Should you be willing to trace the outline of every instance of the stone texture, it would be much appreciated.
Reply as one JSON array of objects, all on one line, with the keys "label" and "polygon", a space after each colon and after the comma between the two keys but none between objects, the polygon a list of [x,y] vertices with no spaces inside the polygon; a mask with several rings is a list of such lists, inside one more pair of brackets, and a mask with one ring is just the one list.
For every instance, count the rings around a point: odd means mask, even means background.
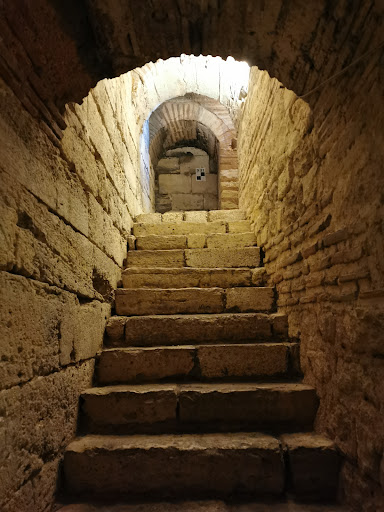
[{"label": "stone texture", "polygon": [[206,243],[207,235],[203,234],[192,234],[187,236],[187,246],[189,249],[196,248],[202,248],[206,247]]},{"label": "stone texture", "polygon": [[316,434],[299,433],[297,434],[291,434],[282,436],[282,442],[288,454],[292,482],[293,491],[297,497],[314,500],[318,499],[327,500],[335,499],[338,487],[338,477],[341,460],[333,442],[328,439]]},{"label": "stone texture", "polygon": [[213,234],[207,236],[207,248],[224,248],[231,247],[235,248],[248,247],[256,245],[256,239],[254,233],[238,233],[234,234]]},{"label": "stone texture", "polygon": [[159,235],[147,235],[149,236],[138,237],[136,240],[136,246],[137,250],[156,250],[179,249],[183,249],[187,247],[187,236],[183,235],[157,236]]},{"label": "stone texture", "polygon": [[233,210],[222,210],[210,211],[208,214],[208,220],[211,221],[227,221],[225,222],[234,221],[238,221],[243,220],[247,217],[245,217],[245,212],[241,210],[235,209],[231,209]]},{"label": "stone texture", "polygon": [[158,235],[183,235],[198,234],[221,233],[226,233],[226,223],[219,221],[215,222],[209,222],[205,223],[199,222],[166,223],[158,224],[136,224],[133,228],[133,232],[135,236]]},{"label": "stone texture", "polygon": [[172,210],[195,210],[199,209],[204,210],[204,194],[192,194],[174,193],[171,198]]},{"label": "stone texture", "polygon": [[[150,346],[158,344],[175,345],[181,343],[203,343],[207,341],[236,341],[257,339],[258,340],[269,340],[272,335],[272,327],[268,315],[260,313],[247,313],[247,314],[195,315],[178,315],[135,317],[125,317],[125,339],[118,341],[127,345]],[[113,343],[114,339],[107,340]]]},{"label": "stone texture", "polygon": [[252,231],[252,227],[250,222],[247,220],[241,220],[237,221],[228,221],[228,233],[243,233]]},{"label": "stone texture", "polygon": [[194,367],[194,360],[196,351],[194,347],[184,345],[179,347],[130,348],[128,349],[117,349],[103,350],[99,358],[97,370],[97,379],[100,384],[126,383],[131,382],[152,381],[159,380],[171,377],[174,378],[188,376]]},{"label": "stone texture", "polygon": [[171,289],[138,289],[120,289],[116,290],[115,302],[117,315],[124,315],[173,314],[183,313],[219,313],[224,311],[224,290],[217,288],[193,288]]},{"label": "stone texture", "polygon": [[287,369],[288,354],[289,346],[281,343],[272,344],[268,343],[266,344],[252,345],[248,344],[200,346],[197,350],[197,355],[202,377],[207,378],[220,377],[245,377],[266,375],[271,376],[285,373]]},{"label": "stone texture", "polygon": [[179,407],[180,421],[187,423],[212,423],[221,429],[234,424],[239,428],[243,427],[257,429],[267,428],[276,430],[311,429],[315,417],[318,405],[318,400],[314,389],[309,386],[298,384],[244,384],[232,383],[230,384],[211,384],[181,385],[179,393]]},{"label": "stone texture", "polygon": [[193,267],[213,268],[222,267],[257,267],[260,263],[260,249],[256,247],[248,247],[250,248],[234,249],[230,248],[226,249],[187,249],[185,252],[186,266]]},{"label": "stone texture", "polygon": [[142,250],[140,251],[134,251],[128,252],[127,259],[127,265],[133,267],[139,267],[143,268],[150,267],[167,267],[178,268],[184,266],[184,250],[158,250],[154,251],[150,250]]},{"label": "stone texture", "polygon": [[176,419],[176,413],[177,397],[174,386],[147,385],[133,386],[119,386],[115,385],[89,389],[81,394],[82,409],[88,432],[96,432],[100,426],[112,431],[120,425],[129,425],[154,424]]},{"label": "stone texture", "polygon": [[231,288],[226,290],[226,311],[233,311],[248,312],[253,311],[269,311],[273,308],[274,302],[274,292],[273,288],[263,287],[238,287],[236,288]]},{"label": "stone texture", "polygon": [[218,268],[207,269],[199,268],[186,268],[171,268],[163,269],[159,268],[153,269],[139,269],[129,268],[122,272],[123,288],[159,288],[216,287],[225,288],[237,286],[251,286],[251,270],[244,268],[239,269],[231,268],[222,269]]},{"label": "stone texture", "polygon": [[65,456],[64,467],[69,490],[75,493],[91,493],[100,496],[142,496],[150,494],[152,498],[166,495],[171,498],[192,495],[196,498],[204,494],[227,496],[240,493],[252,493],[278,495],[282,492],[284,483],[283,469],[278,440],[270,436],[258,434],[196,434],[181,436],[135,436],[125,437],[103,436],[90,436],[74,441],[68,448]]},{"label": "stone texture", "polygon": [[185,212],[185,221],[190,222],[196,223],[197,222],[207,222],[208,220],[208,213],[205,211],[188,211],[190,212]]}]

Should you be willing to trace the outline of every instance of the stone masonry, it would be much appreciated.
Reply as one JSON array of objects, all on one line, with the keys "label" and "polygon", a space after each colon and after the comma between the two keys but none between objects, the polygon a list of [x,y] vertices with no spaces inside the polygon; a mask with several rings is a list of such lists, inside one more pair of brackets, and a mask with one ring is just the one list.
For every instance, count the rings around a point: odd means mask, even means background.
[{"label": "stone masonry", "polygon": [[288,337],[286,316],[277,312],[274,288],[265,286],[265,274],[250,223],[240,210],[141,214],[134,225],[121,287],[116,290],[115,301],[116,314],[108,320],[104,348],[98,359],[96,375],[97,386],[83,391],[81,397],[80,436],[67,447],[64,460],[66,492],[73,499],[102,498],[110,501],[139,499],[256,498],[274,497],[280,499],[288,491],[297,499],[322,502],[336,498],[340,457],[331,440],[311,432],[319,401],[313,388],[300,382],[299,341]]}]

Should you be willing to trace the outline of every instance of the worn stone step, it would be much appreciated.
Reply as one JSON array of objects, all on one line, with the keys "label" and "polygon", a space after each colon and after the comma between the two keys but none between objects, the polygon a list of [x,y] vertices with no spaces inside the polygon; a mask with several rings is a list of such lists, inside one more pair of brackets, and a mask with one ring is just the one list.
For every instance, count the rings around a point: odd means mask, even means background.
[{"label": "worn stone step", "polygon": [[153,315],[128,317],[114,316],[108,320],[106,328],[106,346],[146,346],[192,344],[203,344],[209,342],[223,342],[240,343],[247,340],[256,341],[275,341],[288,338],[288,325],[286,315],[280,314],[246,313],[223,313],[221,314],[184,315]]},{"label": "worn stone step", "polygon": [[134,433],[147,432],[151,433],[188,431],[198,428],[205,431],[215,431],[243,429],[247,430],[268,429],[276,432],[308,430],[312,427],[318,404],[316,393],[312,387],[299,383],[231,383],[163,384],[120,385],[92,388],[82,393],[81,397],[82,403],[83,425],[88,433]]},{"label": "worn stone step", "polygon": [[250,268],[215,268],[211,269],[201,268],[135,268],[131,267],[124,270],[122,274],[123,288],[182,288],[195,287],[202,288],[211,287],[230,288],[238,286],[264,286],[266,278],[266,273],[264,268],[249,269]]},{"label": "worn stone step", "polygon": [[[165,222],[152,224],[142,223],[135,223],[132,230],[134,236],[138,237],[152,235],[158,235],[162,236],[175,235],[205,234],[218,233],[227,233],[227,223],[222,221],[218,221],[214,222],[209,222],[205,223],[197,222]],[[251,231],[249,223],[247,231]]]},{"label": "worn stone step", "polygon": [[195,222],[204,223],[218,221],[237,221],[246,220],[246,216],[244,211],[239,209],[233,209],[231,210],[191,211],[178,212],[154,213],[141,214],[136,217],[135,222],[138,223],[152,224],[164,222],[169,222],[171,219],[175,222]]},{"label": "worn stone step", "polygon": [[274,289],[267,287],[238,287],[229,289],[215,288],[198,288],[154,289],[143,288],[131,289],[116,289],[115,298],[116,314],[121,315],[175,314],[206,313],[221,313],[227,311],[251,312],[270,311],[274,308]]},{"label": "worn stone step", "polygon": [[64,460],[64,469],[67,492],[76,495],[118,499],[125,498],[178,498],[221,497],[241,495],[267,495],[280,496],[284,488],[285,475],[279,440],[271,436],[257,433],[228,433],[224,434],[203,434],[147,436],[87,436],[73,441],[66,450]]},{"label": "worn stone step", "polygon": [[127,258],[127,267],[169,267],[178,268],[183,267],[206,268],[236,268],[249,267],[253,268],[260,266],[260,249],[257,247],[247,247],[238,249],[230,248],[210,248],[194,249],[154,250],[128,251]]},{"label": "worn stone step", "polygon": [[290,490],[293,494],[301,499],[308,501],[319,500],[323,501],[336,499],[338,487],[338,478],[341,462],[341,458],[334,443],[329,439],[323,436],[313,433],[295,433],[291,434],[286,434],[281,438],[283,448],[287,454],[287,458],[290,470]]},{"label": "worn stone step", "polygon": [[160,381],[164,379],[206,379],[272,377],[280,376],[292,371],[298,364],[298,343],[266,343],[264,344],[229,344],[193,346],[189,345],[175,346],[144,347],[105,349],[99,357],[97,368],[97,379],[100,385]]},{"label": "worn stone step", "polygon": [[231,233],[205,234],[175,235],[150,235],[137,237],[136,242],[136,250],[164,250],[192,248],[233,248],[250,247],[256,245],[256,238],[253,232],[246,232],[242,233]]}]

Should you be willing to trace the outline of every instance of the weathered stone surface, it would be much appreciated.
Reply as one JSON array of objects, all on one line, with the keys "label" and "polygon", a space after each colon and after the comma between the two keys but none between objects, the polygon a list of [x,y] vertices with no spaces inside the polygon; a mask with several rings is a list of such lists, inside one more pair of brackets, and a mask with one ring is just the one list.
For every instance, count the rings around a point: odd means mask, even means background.
[{"label": "weathered stone surface", "polygon": [[268,375],[276,375],[285,373],[287,369],[288,353],[289,345],[281,343],[268,343],[264,344],[209,345],[201,346],[197,348],[197,355],[202,377],[206,378],[221,377],[240,377]]},{"label": "weathered stone surface", "polygon": [[256,239],[253,233],[231,233],[226,234],[212,234],[207,236],[207,248],[225,248],[229,247],[238,248],[256,246]]},{"label": "weathered stone surface", "polygon": [[252,284],[256,286],[263,286],[266,284],[266,280],[267,276],[265,268],[256,268],[251,271],[252,273]]},{"label": "weathered stone surface", "polygon": [[184,221],[184,219],[185,213],[181,211],[182,212],[178,212],[170,211],[171,212],[167,212],[163,213],[162,217],[162,221],[165,223],[179,223]]},{"label": "weathered stone surface", "polygon": [[100,354],[97,370],[97,378],[99,383],[103,385],[105,384],[153,381],[172,377],[172,378],[188,376],[194,367],[194,360],[196,352],[194,347],[185,345],[178,347],[164,347],[142,348],[116,349],[105,350]]},{"label": "weathered stone surface", "polygon": [[136,248],[139,250],[158,250],[179,249],[183,249],[187,247],[187,236],[183,235],[173,235],[165,236],[151,235],[140,237],[136,238]]},{"label": "weathered stone surface", "polygon": [[220,210],[212,211],[208,212],[208,220],[211,221],[227,221],[225,222],[234,221],[239,221],[244,220],[246,219],[245,212],[241,210],[237,209],[233,209],[231,210]]},{"label": "weathered stone surface", "polygon": [[153,251],[149,250],[133,251],[128,252],[127,259],[127,266],[132,267],[174,267],[184,267],[184,250],[159,250]]},{"label": "weathered stone surface", "polygon": [[228,233],[240,233],[251,232],[252,228],[251,223],[247,220],[241,220],[239,221],[229,221],[228,224]]},{"label": "weathered stone surface", "polygon": [[159,190],[161,194],[168,194],[183,193],[187,194],[191,193],[192,189],[191,181],[191,177],[189,176],[174,174],[160,174],[158,178],[159,180]]},{"label": "weathered stone surface", "polygon": [[216,222],[209,222],[205,223],[201,222],[162,223],[163,224],[138,224],[134,225],[133,230],[134,235],[138,237],[140,236],[155,235],[188,235],[198,233],[202,234],[217,233],[226,233],[226,226],[225,222],[218,221]]},{"label": "weathered stone surface", "polygon": [[226,311],[233,311],[248,312],[255,311],[269,311],[273,308],[274,302],[274,292],[273,288],[263,287],[237,287],[235,288],[230,288],[226,290]]},{"label": "weathered stone surface", "polygon": [[190,212],[185,212],[185,221],[190,222],[196,223],[199,222],[207,222],[208,220],[208,212],[206,211],[188,211]]},{"label": "weathered stone surface", "polygon": [[125,317],[125,336],[124,340],[109,339],[108,343],[118,343],[127,345],[152,346],[157,344],[166,345],[175,345],[181,343],[203,343],[209,341],[233,341],[238,342],[242,340],[268,340],[273,335],[269,316],[261,313],[245,313],[247,314],[179,315],[135,317]]},{"label": "weathered stone surface", "polygon": [[145,214],[141,214],[136,217],[135,220],[136,223],[143,223],[154,224],[161,223],[162,221],[162,215],[159,213],[147,213]]},{"label": "weathered stone surface", "polygon": [[230,384],[211,384],[181,385],[179,393],[179,412],[181,422],[190,423],[213,423],[219,426],[228,425],[235,425],[240,426],[244,424],[255,429],[266,428],[271,428],[275,430],[288,429],[311,429],[317,411],[318,401],[315,390],[309,386],[301,384],[246,384],[232,383]]},{"label": "weathered stone surface", "polygon": [[88,432],[94,432],[102,426],[113,432],[113,428],[119,425],[130,425],[153,424],[176,419],[177,396],[175,387],[164,385],[143,385],[137,386],[121,386],[115,385],[89,389],[81,394],[82,404],[82,411]]},{"label": "weathered stone surface", "polygon": [[89,436],[76,440],[69,446],[65,455],[64,467],[68,490],[73,493],[90,494],[100,496],[131,496],[172,497],[199,496],[204,495],[229,496],[234,494],[243,493],[278,495],[282,492],[284,484],[284,471],[277,439],[266,435],[248,433],[250,434],[192,434],[181,436],[132,436],[126,437],[104,436]]},{"label": "weathered stone surface", "polygon": [[174,193],[172,196],[172,210],[182,210],[180,211],[188,210],[195,210],[199,209],[203,210],[204,206],[204,194],[190,194]]},{"label": "weathered stone surface", "polygon": [[206,247],[206,241],[207,235],[205,234],[192,234],[187,236],[187,246],[189,249],[196,248],[202,248]]},{"label": "weathered stone surface", "polygon": [[137,315],[160,314],[199,313],[219,313],[224,311],[224,303],[225,291],[219,288],[199,288],[165,289],[120,289],[116,290],[116,295],[115,299],[116,311],[118,315]]},{"label": "weathered stone surface", "polygon": [[159,268],[151,269],[145,269],[129,268],[123,271],[122,278],[124,288],[161,288],[214,287],[227,288],[237,286],[251,286],[251,270],[244,268],[227,268],[223,269],[217,268],[208,269],[200,268],[189,268],[185,267],[175,269],[171,268],[163,269]]},{"label": "weathered stone surface", "polygon": [[294,494],[300,498],[319,499],[326,500],[335,498],[338,487],[338,477],[341,460],[333,442],[329,439],[319,435],[311,433],[297,433],[282,436],[282,442],[288,454],[293,490]]},{"label": "weathered stone surface", "polygon": [[189,249],[185,250],[186,266],[193,267],[215,268],[220,267],[257,267],[260,263],[260,249],[257,247],[247,247],[249,248],[235,249]]}]

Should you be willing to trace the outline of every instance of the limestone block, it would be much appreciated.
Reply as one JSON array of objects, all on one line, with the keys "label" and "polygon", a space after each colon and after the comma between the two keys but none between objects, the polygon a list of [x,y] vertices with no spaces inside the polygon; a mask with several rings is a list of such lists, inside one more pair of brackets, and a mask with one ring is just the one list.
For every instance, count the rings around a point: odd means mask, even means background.
[{"label": "limestone block", "polygon": [[240,233],[251,232],[252,228],[250,222],[246,220],[241,220],[243,221],[229,221],[228,224],[228,232],[231,233]]},{"label": "limestone block", "polygon": [[158,250],[154,251],[146,250],[128,252],[127,259],[127,267],[184,267],[184,250],[175,250]]},{"label": "limestone block", "polygon": [[[160,344],[167,345],[173,345],[191,343],[197,343],[201,344],[208,341],[259,340],[265,340],[270,338],[272,334],[271,324],[268,315],[257,313],[249,313],[245,314],[238,314],[174,315],[135,317],[125,317],[125,346],[152,346]],[[113,339],[108,342],[113,344]]]},{"label": "limestone block", "polygon": [[109,318],[106,324],[106,334],[110,340],[115,340],[123,339],[124,336],[126,319],[118,316],[114,316]]},{"label": "limestone block", "polygon": [[174,269],[170,268],[164,269],[159,268],[149,269],[134,269],[128,268],[123,272],[122,279],[124,288],[160,288],[215,287],[226,288],[236,286],[249,286],[251,278],[251,270],[247,269],[210,269],[188,268],[180,268]]},{"label": "limestone block", "polygon": [[18,219],[16,210],[7,206],[4,203],[0,205],[0,216],[1,220],[0,239],[0,268],[4,270],[10,270],[12,267],[15,260],[15,254],[14,254],[16,242],[17,221]]},{"label": "limestone block", "polygon": [[104,350],[100,356],[97,369],[97,374],[98,382],[103,385],[108,384],[157,381],[162,379],[169,378],[184,377],[188,376],[194,367],[195,349],[190,346],[181,346],[179,347],[130,348],[128,349],[116,349]]},{"label": "limestone block", "polygon": [[191,186],[191,178],[188,176],[180,175],[176,175],[161,174],[158,179],[159,183],[159,190],[160,194],[174,194],[178,193],[185,194],[190,194],[192,189]]},{"label": "limestone block", "polygon": [[241,221],[246,219],[244,210],[234,209],[232,210],[220,210],[212,211],[208,212],[208,221],[223,221],[228,222]]},{"label": "limestone block", "polygon": [[196,223],[203,222],[203,223],[207,222],[208,218],[208,213],[205,211],[187,211],[189,212],[185,212],[185,221],[190,222]]},{"label": "limestone block", "polygon": [[234,249],[230,248],[222,249],[189,249],[185,250],[186,267],[196,267],[215,268],[219,267],[223,268],[228,267],[257,267],[260,262],[260,250],[256,247],[247,247],[249,248]]},{"label": "limestone block", "polygon": [[251,247],[256,245],[256,238],[253,232],[247,233],[238,233],[216,234],[212,234],[207,236],[207,248],[236,248]]},{"label": "limestone block", "polygon": [[238,311],[242,312],[253,311],[270,311],[274,304],[274,292],[273,288],[261,287],[238,287],[234,288],[226,289],[226,311]]},{"label": "limestone block", "polygon": [[135,222],[140,223],[154,224],[161,223],[162,221],[162,217],[161,213],[145,213],[147,214],[142,214],[138,215],[135,219]]},{"label": "limestone block", "polygon": [[181,156],[180,159],[180,173],[192,175],[192,179],[196,180],[193,175],[196,173],[196,168],[205,168],[207,176],[209,172],[209,157],[206,153],[205,155]]},{"label": "limestone block", "polygon": [[318,407],[318,401],[315,390],[311,387],[303,384],[291,383],[268,384],[236,383],[224,384],[220,383],[210,384],[180,384],[179,391],[179,409],[180,421],[185,424],[195,424],[210,423],[222,427],[236,425],[241,427],[241,424],[252,425],[254,429],[265,428],[295,428],[304,430],[312,427]]},{"label": "limestone block", "polygon": [[156,166],[156,170],[159,174],[164,173],[168,173],[179,172],[180,170],[179,158],[177,157],[166,157],[168,158],[163,158],[159,160]]},{"label": "limestone block", "polygon": [[283,171],[281,173],[278,178],[278,200],[282,200],[289,191],[290,189],[293,177],[293,169],[291,165],[287,164]]},{"label": "limestone block", "polygon": [[224,291],[219,288],[204,288],[162,289],[137,289],[117,289],[115,299],[117,315],[137,315],[160,314],[197,313],[221,313],[224,309]]},{"label": "limestone block", "polygon": [[218,207],[218,199],[217,195],[211,194],[204,194],[204,210],[216,210]]},{"label": "limestone block", "polygon": [[197,354],[202,377],[206,378],[229,377],[246,377],[267,375],[271,376],[285,373],[287,370],[287,365],[289,345],[280,343],[267,343],[265,344],[207,345],[198,347]]},{"label": "limestone block", "polygon": [[104,426],[107,430],[112,430],[118,426],[123,425],[151,424],[169,420],[176,419],[177,397],[175,386],[154,384],[149,386],[144,384],[139,386],[125,386],[121,385],[90,388],[81,394],[82,402],[82,412],[86,419],[88,432],[97,433],[99,426]]},{"label": "limestone block", "polygon": [[[40,472],[52,457],[55,462],[55,469],[64,449],[73,437],[77,429],[78,409],[78,400],[80,392],[91,385],[94,369],[94,361],[86,361],[80,365],[68,367],[52,374],[35,378],[21,386],[16,386],[0,392],[0,409],[7,419],[2,425],[2,437],[0,443],[0,449],[2,456],[2,465],[0,471],[0,479],[2,487],[0,503],[14,500],[14,504],[23,504],[24,499],[32,498],[17,494],[17,490],[24,485],[27,479],[38,485],[42,483],[39,479]],[[45,496],[39,494],[39,507],[49,499],[50,493],[56,488],[57,476],[56,472],[45,475],[44,489],[52,488]],[[16,508],[12,510],[28,510],[21,508]]]},{"label": "limestone block", "polygon": [[201,211],[204,207],[204,196],[201,194],[178,194],[176,193],[172,195],[172,210],[183,210],[181,211],[189,210],[195,210],[200,209]]},{"label": "limestone block", "polygon": [[256,286],[264,286],[267,278],[266,268],[256,268],[251,271],[252,273],[252,284]]},{"label": "limestone block", "polygon": [[189,249],[196,248],[202,248],[206,247],[206,245],[207,235],[203,234],[192,234],[187,236],[187,246]]},{"label": "limestone block", "polygon": [[163,222],[168,223],[178,223],[183,221],[184,219],[184,212],[165,212],[164,214],[163,212],[162,218]]},{"label": "limestone block", "polygon": [[[156,497],[178,498],[196,494],[196,490],[206,495],[213,495],[221,497],[233,495],[240,488],[247,494],[259,493],[280,496],[284,487],[284,472],[278,440],[271,436],[252,433],[235,433],[218,434],[186,434],[182,436],[169,435],[131,436],[127,437],[113,436],[92,436],[80,438],[69,445],[65,455],[64,464],[65,476],[69,492],[95,495],[105,497],[141,495]],[[220,478],[216,477],[220,467]]]},{"label": "limestone block", "polygon": [[217,194],[218,186],[218,180],[217,175],[213,174],[206,174],[206,181],[197,181],[195,177],[192,177],[192,194]]},{"label": "limestone block", "polygon": [[337,492],[341,459],[333,442],[328,438],[312,433],[300,433],[296,434],[287,434],[282,437],[282,443],[288,453],[291,477],[293,486],[293,491],[298,497],[309,499],[334,499]]},{"label": "limestone block", "polygon": [[128,235],[127,238],[128,250],[136,250],[136,237],[132,235]]},{"label": "limestone block", "polygon": [[155,250],[178,249],[183,249],[187,247],[187,235],[173,235],[165,236],[151,235],[147,235],[149,236],[138,237],[136,243],[136,248],[139,250]]},{"label": "limestone block", "polygon": [[140,236],[153,235],[184,235],[197,234],[220,233],[226,233],[226,223],[219,221],[215,222],[211,222],[203,223],[199,222],[195,223],[190,222],[176,223],[148,224],[138,224],[134,225],[133,230],[134,235],[138,237]]}]

